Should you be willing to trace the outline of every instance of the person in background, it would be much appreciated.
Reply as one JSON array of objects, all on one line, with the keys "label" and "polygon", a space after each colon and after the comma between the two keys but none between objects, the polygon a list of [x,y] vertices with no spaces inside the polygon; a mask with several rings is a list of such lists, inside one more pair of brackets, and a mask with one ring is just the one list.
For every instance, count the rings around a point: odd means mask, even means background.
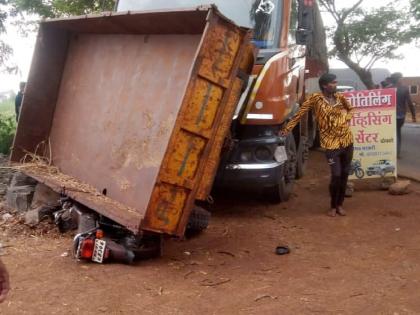
[{"label": "person in background", "polygon": [[304,102],[299,110],[280,132],[281,136],[285,136],[292,131],[304,114],[310,110],[314,113],[319,127],[321,147],[325,149],[327,161],[330,167],[331,173],[331,179],[329,188],[331,199],[328,215],[334,217],[338,214],[345,217],[346,213],[343,207],[345,192],[353,154],[353,136],[349,125],[349,121],[352,116],[352,107],[344,95],[337,93],[337,84],[336,75],[330,73],[326,73],[321,76],[319,80],[319,86],[322,93],[316,93],[311,96]]},{"label": "person in background", "polygon": [[397,157],[401,159],[401,148],[402,140],[401,129],[405,122],[405,118],[407,111],[407,106],[409,107],[412,117],[412,121],[416,123],[416,117],[415,108],[413,103],[411,99],[408,87],[403,85],[401,80],[403,76],[398,72],[392,74],[391,77],[392,87],[394,87],[398,90],[396,92],[397,102],[396,107],[397,105]]},{"label": "person in background", "polygon": [[383,88],[387,88],[392,87],[392,82],[390,77],[386,77],[384,81],[381,81],[381,87]]},{"label": "person in background", "polygon": [[18,121],[19,116],[22,103],[24,92],[24,91],[26,84],[25,82],[21,82],[19,86],[19,91],[16,96],[15,101],[15,105],[16,121]]},{"label": "person in background", "polygon": [[10,289],[9,276],[8,272],[5,266],[0,259],[0,303],[1,303],[5,300]]}]

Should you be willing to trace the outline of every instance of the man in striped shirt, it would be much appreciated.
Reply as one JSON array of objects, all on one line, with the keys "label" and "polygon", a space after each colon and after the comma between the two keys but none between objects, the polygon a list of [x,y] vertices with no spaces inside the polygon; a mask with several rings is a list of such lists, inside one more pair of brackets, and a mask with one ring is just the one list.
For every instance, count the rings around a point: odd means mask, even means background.
[{"label": "man in striped shirt", "polygon": [[331,199],[328,215],[335,217],[338,214],[345,217],[346,213],[343,207],[345,192],[353,154],[353,136],[349,125],[349,121],[352,116],[352,108],[349,102],[343,95],[336,92],[337,84],[336,75],[328,73],[320,76],[319,84],[322,93],[315,93],[304,102],[299,110],[289,122],[285,125],[281,131],[281,135],[285,136],[295,127],[305,113],[311,110],[315,116],[319,129],[321,147],[325,149],[327,160],[331,170],[331,179],[329,188]]}]

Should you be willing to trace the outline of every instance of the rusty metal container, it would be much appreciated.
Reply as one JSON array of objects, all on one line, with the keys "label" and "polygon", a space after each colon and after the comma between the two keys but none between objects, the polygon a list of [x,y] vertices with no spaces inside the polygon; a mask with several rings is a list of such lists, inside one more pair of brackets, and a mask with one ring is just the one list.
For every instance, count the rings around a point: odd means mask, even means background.
[{"label": "rusty metal container", "polygon": [[21,163],[26,174],[126,227],[135,233],[144,230],[182,236],[195,199],[204,199],[210,190],[217,167],[221,146],[228,129],[242,86],[242,80],[238,78],[238,69],[249,44],[250,37],[249,30],[238,27],[220,14],[215,7],[208,6],[190,10],[154,12],[107,13],[103,15],[51,20],[41,23],[33,60],[24,98],[11,158],[13,162]]}]

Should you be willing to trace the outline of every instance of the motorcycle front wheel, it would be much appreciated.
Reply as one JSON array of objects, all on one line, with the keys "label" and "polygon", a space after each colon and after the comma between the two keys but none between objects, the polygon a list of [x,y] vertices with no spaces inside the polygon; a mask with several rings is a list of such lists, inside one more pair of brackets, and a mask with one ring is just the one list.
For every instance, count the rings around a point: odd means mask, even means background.
[{"label": "motorcycle front wheel", "polygon": [[360,179],[364,177],[365,174],[363,169],[359,168],[358,167],[355,171],[355,173],[356,177]]}]

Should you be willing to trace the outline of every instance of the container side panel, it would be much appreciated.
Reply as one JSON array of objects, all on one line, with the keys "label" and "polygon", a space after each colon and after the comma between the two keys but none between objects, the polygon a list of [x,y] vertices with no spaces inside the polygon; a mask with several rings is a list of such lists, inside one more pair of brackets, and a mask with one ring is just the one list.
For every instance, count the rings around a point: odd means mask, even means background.
[{"label": "container side panel", "polygon": [[202,51],[203,55],[203,61],[200,67],[199,72],[200,75],[224,87],[226,87],[232,83],[229,80],[232,71],[235,58],[241,43],[241,39],[239,31],[225,26],[223,22],[212,29],[208,34],[209,40],[206,41]]},{"label": "container side panel", "polygon": [[220,160],[220,155],[226,136],[229,132],[233,115],[242,92],[242,87],[246,83],[242,80],[246,79],[246,76],[251,74],[255,58],[255,49],[253,45],[249,43],[244,45],[242,57],[240,60],[239,68],[241,72],[241,80],[238,76],[234,79],[234,83],[228,96],[228,100],[219,125],[218,126],[216,135],[214,138],[214,142],[211,149],[198,190],[196,197],[197,200],[206,200],[211,191],[214,179]]},{"label": "container side panel", "polygon": [[193,89],[196,92],[191,95],[188,105],[188,115],[183,115],[182,119],[183,121],[183,128],[199,133],[211,131],[220,102],[223,96],[224,89],[207,80],[198,78]]},{"label": "container side panel", "polygon": [[88,18],[85,16],[59,19],[43,22],[54,27],[59,27],[77,33],[119,34],[139,34],[146,35],[169,34],[197,34],[202,35],[206,24],[206,17],[208,14],[208,10],[192,10],[183,11],[175,10],[177,11],[153,12],[140,12],[127,14],[119,13],[106,14],[105,16],[92,16]]},{"label": "container side panel", "polygon": [[[210,15],[208,24],[198,55],[196,64],[183,102],[182,109],[167,151],[158,180],[159,185],[164,184],[171,184],[183,189],[187,194],[183,209],[177,209],[176,214],[172,216],[170,224],[164,224],[159,217],[161,210],[156,203],[150,203],[147,212],[147,220],[143,221],[142,229],[155,231],[164,229],[165,233],[176,235],[183,235],[200,184],[204,184],[203,190],[207,191],[212,182],[217,165],[217,161],[210,161],[219,158],[221,144],[230,124],[233,113],[229,106],[234,107],[234,99],[228,107],[230,91],[235,83],[235,95],[239,94],[241,80],[236,83],[235,79],[247,32],[233,26],[216,15]],[[216,137],[221,138],[213,152],[213,146]],[[211,162],[207,173],[204,168]],[[224,122],[223,131],[219,129]],[[225,115],[225,120],[221,121]]]},{"label": "container side panel", "polygon": [[177,141],[174,145],[170,147],[167,154],[171,157],[163,167],[163,180],[174,184],[185,185],[185,180],[189,181],[194,179],[196,175],[198,166],[202,157],[204,148],[208,140],[193,134],[181,129],[177,135]]},{"label": "container side panel", "polygon": [[151,231],[166,233],[171,234],[176,229],[181,212],[185,205],[188,196],[191,192],[187,189],[164,183],[156,185],[151,198],[151,202],[155,207],[155,212],[151,215],[146,216],[143,222],[147,229]]},{"label": "container side panel", "polygon": [[194,58],[201,37],[197,35],[109,35],[80,34],[72,36],[51,133],[51,140],[54,165],[58,166],[62,172],[89,184],[116,201],[133,208],[143,215],[146,209],[180,108]]},{"label": "container side panel", "polygon": [[215,174],[216,174],[220,159],[220,155],[226,135],[230,127],[232,121],[232,117],[238,102],[240,96],[243,83],[242,79],[236,78],[233,86],[231,90],[227,104],[215,137],[214,142],[211,148],[211,151],[207,160],[197,193],[196,199],[201,200],[206,200],[211,191]]},{"label": "container side panel", "polygon": [[[229,123],[223,126],[223,118],[230,122],[234,113],[228,110],[228,103],[230,95],[236,81],[235,79],[242,56],[249,39],[249,33],[243,32],[222,20],[216,17],[217,24],[209,32],[208,36],[211,40],[205,41],[201,53],[203,57],[198,75],[214,82],[225,89],[223,96],[217,110],[216,116],[211,133],[198,169],[197,176],[195,179],[194,194],[190,194],[185,207],[182,212],[175,235],[183,235],[194,203],[200,190],[200,186],[206,187],[202,192],[207,191],[212,184],[215,174],[216,168],[214,164],[218,164],[218,162],[212,162],[212,159],[220,159],[220,146],[215,146],[215,142],[220,129],[219,139],[221,134],[225,136],[231,123]],[[209,54],[207,50],[212,50],[213,46],[214,54]],[[209,166],[208,173],[204,170]],[[218,36],[213,35],[218,33]],[[210,174],[212,170],[213,174]]]},{"label": "container side panel", "polygon": [[24,97],[21,109],[19,121],[12,152],[11,160],[17,162],[28,152],[34,153],[38,147],[37,154],[42,155],[45,148],[45,144],[42,149],[40,145],[47,143],[53,118],[58,92],[65,62],[68,42],[68,37],[65,31],[53,29],[42,25],[39,32]]}]

